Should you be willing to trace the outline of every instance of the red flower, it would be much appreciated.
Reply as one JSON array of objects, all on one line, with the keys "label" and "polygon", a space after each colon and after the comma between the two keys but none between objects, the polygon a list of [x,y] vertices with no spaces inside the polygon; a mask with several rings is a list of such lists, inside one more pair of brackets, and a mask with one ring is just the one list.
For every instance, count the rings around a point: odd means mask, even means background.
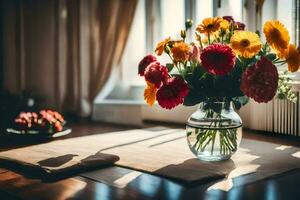
[{"label": "red flower", "polygon": [[223,16],[222,18],[228,21],[229,22],[234,22],[234,20],[232,16]]},{"label": "red flower", "polygon": [[152,55],[148,55],[146,56],[139,62],[138,69],[138,73],[140,76],[144,76],[144,73],[147,66],[151,63],[157,61],[156,57],[155,57]]},{"label": "red flower", "polygon": [[169,78],[157,92],[157,93],[156,97],[159,104],[162,108],[171,109],[178,105],[183,103],[184,99],[184,98],[188,93],[188,86],[181,77],[171,77],[173,78]]},{"label": "red flower", "polygon": [[234,25],[235,30],[245,30],[245,24],[240,22],[235,22]]},{"label": "red flower", "polygon": [[158,88],[160,87],[162,82],[163,82],[167,79],[169,75],[168,74],[168,69],[164,66],[162,65],[158,62],[152,62],[146,69],[144,74],[145,78],[145,80],[153,84]]},{"label": "red flower", "polygon": [[252,98],[257,102],[262,103],[260,102],[265,102],[265,103],[273,99],[274,95],[275,96],[278,84],[278,72],[276,68],[272,63],[272,62],[265,57],[262,57],[256,64],[246,69],[242,76],[241,85],[240,87],[244,94]]},{"label": "red flower", "polygon": [[228,72],[232,70],[235,64],[235,60],[236,58],[231,48],[228,46],[224,44],[214,44],[207,46],[202,52],[200,57],[202,62],[203,67],[210,73],[214,75],[224,75],[228,73]]}]

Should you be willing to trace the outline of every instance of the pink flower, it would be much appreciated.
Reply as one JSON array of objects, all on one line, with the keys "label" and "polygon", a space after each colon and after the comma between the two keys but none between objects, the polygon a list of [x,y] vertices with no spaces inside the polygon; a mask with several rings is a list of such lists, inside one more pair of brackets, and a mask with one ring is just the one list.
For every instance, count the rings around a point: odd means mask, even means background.
[{"label": "pink flower", "polygon": [[200,63],[201,62],[200,59],[200,51],[199,47],[195,46],[197,45],[192,45],[192,50],[189,57],[189,60],[196,63]]}]

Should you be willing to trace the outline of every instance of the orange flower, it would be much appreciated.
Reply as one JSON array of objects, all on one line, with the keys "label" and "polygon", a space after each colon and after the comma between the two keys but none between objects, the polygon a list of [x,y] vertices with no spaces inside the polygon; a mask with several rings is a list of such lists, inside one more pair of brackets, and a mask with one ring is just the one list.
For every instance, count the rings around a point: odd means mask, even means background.
[{"label": "orange flower", "polygon": [[216,17],[212,18],[205,18],[202,22],[202,24],[199,24],[196,29],[197,31],[201,33],[210,34],[215,32],[219,30],[221,26],[222,19],[219,17]]},{"label": "orange flower", "polygon": [[251,58],[257,54],[258,54],[260,50],[262,45],[259,36],[255,33],[247,31],[235,31],[235,32],[231,38],[231,39],[230,43],[232,48],[237,55],[247,58]]},{"label": "orange flower", "polygon": [[290,44],[287,50],[283,54],[288,65],[288,70],[292,72],[298,71],[300,64],[300,53],[298,49],[297,49],[295,45],[291,44]]},{"label": "orange flower", "polygon": [[144,99],[149,106],[152,106],[155,102],[156,98],[157,88],[154,86],[156,85],[149,82],[147,82],[147,86],[144,91]]},{"label": "orange flower", "polygon": [[170,41],[170,37],[169,37],[164,40],[158,43],[155,50],[156,54],[159,56],[163,53],[166,46]]},{"label": "orange flower", "polygon": [[269,45],[275,50],[280,53],[286,49],[288,48],[288,46],[290,39],[289,34],[287,30],[282,23],[276,20],[272,21],[269,21],[264,24],[264,26],[263,31],[266,37],[266,39]]},{"label": "orange flower", "polygon": [[190,52],[190,46],[185,43],[181,41],[179,42],[174,43],[174,44],[171,49],[172,54],[175,61],[176,62],[184,62],[188,60]]}]

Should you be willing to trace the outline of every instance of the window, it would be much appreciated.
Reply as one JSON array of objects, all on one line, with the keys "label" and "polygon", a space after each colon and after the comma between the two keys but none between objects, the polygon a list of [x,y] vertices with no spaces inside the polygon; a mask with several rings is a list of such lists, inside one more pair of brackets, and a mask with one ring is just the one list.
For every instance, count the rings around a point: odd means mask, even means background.
[{"label": "window", "polygon": [[[153,53],[156,43],[161,40],[169,36],[175,38],[179,38],[180,34],[180,30],[184,28],[185,20],[190,17],[185,16],[195,16],[194,21],[199,22],[205,17],[209,17],[213,15],[213,0],[194,0],[190,1],[184,0],[158,0],[154,1],[142,0],[138,0],[137,9],[128,40],[121,63],[121,77],[123,82],[129,85],[145,85],[144,79],[137,76],[137,65],[141,58],[142,58],[147,54]],[[167,57],[162,56],[158,59],[164,63],[169,60]],[[189,5],[192,1],[194,6]],[[151,19],[148,22],[147,19]]]},{"label": "window", "polygon": [[140,85],[144,82],[140,79],[138,79],[137,72],[137,64],[141,58],[145,57],[146,51],[146,22],[145,15],[146,17],[145,4],[145,0],[138,0],[138,2],[132,26],[126,46],[124,52],[121,63],[121,77],[123,82],[130,85]]},{"label": "window", "polygon": [[295,42],[294,27],[293,29],[294,19],[293,4],[294,0],[276,0],[278,1],[270,0],[265,0],[265,1],[262,8],[262,27],[264,23],[265,22],[271,19],[277,19],[283,23],[288,30],[290,34],[291,40],[291,42]]}]

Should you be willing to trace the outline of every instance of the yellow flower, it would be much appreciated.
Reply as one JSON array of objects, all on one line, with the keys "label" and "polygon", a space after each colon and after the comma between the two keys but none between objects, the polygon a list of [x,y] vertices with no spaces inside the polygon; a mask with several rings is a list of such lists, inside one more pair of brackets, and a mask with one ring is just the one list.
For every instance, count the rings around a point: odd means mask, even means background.
[{"label": "yellow flower", "polygon": [[221,21],[220,26],[222,31],[227,32],[225,31],[229,30],[230,24],[227,20],[223,19],[221,19]]},{"label": "yellow flower", "polygon": [[159,56],[163,53],[166,46],[170,41],[170,37],[169,37],[164,40],[158,43],[155,50],[156,54]]},{"label": "yellow flower", "polygon": [[199,24],[196,29],[197,31],[201,33],[210,34],[215,32],[219,30],[221,26],[221,21],[223,20],[219,17],[215,17],[213,18],[207,18],[203,19],[202,24]]},{"label": "yellow flower", "polygon": [[288,48],[288,46],[290,39],[289,34],[287,30],[282,23],[276,20],[272,21],[269,21],[264,24],[264,26],[263,31],[266,37],[266,39],[269,45],[278,52],[282,52],[283,50]]},{"label": "yellow flower", "polygon": [[231,39],[230,43],[232,48],[237,55],[247,58],[251,58],[257,54],[260,50],[262,46],[262,44],[258,35],[255,33],[247,31],[236,31],[231,38]]},{"label": "yellow flower", "polygon": [[298,71],[300,64],[300,53],[298,49],[297,49],[295,45],[291,44],[290,44],[288,48],[284,53],[284,56],[286,61],[288,65],[288,70],[292,72]]},{"label": "yellow flower", "polygon": [[157,88],[154,86],[156,85],[149,82],[147,82],[147,86],[144,91],[144,99],[149,106],[152,106],[155,102],[156,98]]},{"label": "yellow flower", "polygon": [[185,43],[181,41],[179,42],[175,42],[171,49],[172,55],[174,59],[175,62],[184,62],[188,60],[190,51],[190,46]]}]

